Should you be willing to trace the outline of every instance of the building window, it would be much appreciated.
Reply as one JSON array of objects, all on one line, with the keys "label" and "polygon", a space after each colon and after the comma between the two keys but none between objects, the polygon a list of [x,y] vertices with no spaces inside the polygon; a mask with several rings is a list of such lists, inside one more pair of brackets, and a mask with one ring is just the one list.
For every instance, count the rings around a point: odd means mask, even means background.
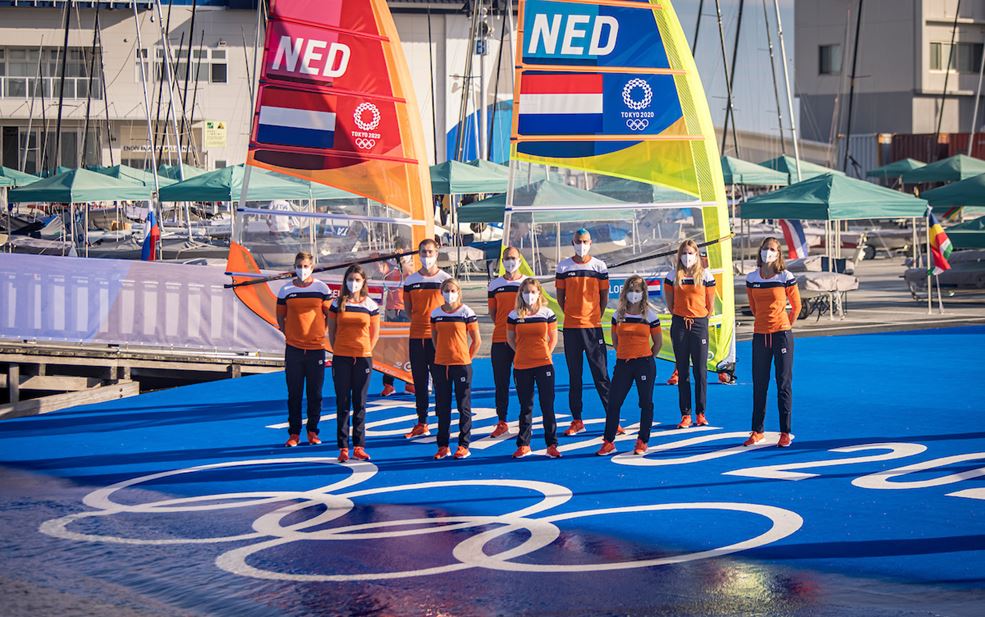
[{"label": "building window", "polygon": [[842,49],[840,44],[824,45],[819,47],[819,74],[824,75],[833,75],[840,74],[842,69]]},{"label": "building window", "polygon": [[950,43],[940,42],[931,42],[930,47],[930,71],[943,71],[950,57],[949,70],[956,71],[960,73],[978,73],[982,59],[983,50],[985,50],[985,44],[979,43],[956,43],[953,55]]},{"label": "building window", "polygon": [[[8,47],[0,49],[0,97],[11,98],[30,98],[35,96],[49,98],[58,97],[61,91],[61,80],[62,48],[44,48]],[[87,98],[89,94],[89,81],[88,72],[91,64],[94,70],[99,72],[99,63],[91,63],[92,51],[88,48],[69,48],[65,64],[64,97],[69,98]],[[92,78],[92,98],[102,98],[102,81],[98,72]]]},{"label": "building window", "polygon": [[215,169],[221,169],[226,167],[227,165],[227,161],[223,160],[216,160],[215,163]]},{"label": "building window", "polygon": [[[189,63],[189,48],[180,49],[173,43],[170,50],[177,61],[172,64],[172,75],[176,83],[183,83],[187,78],[190,82],[199,81],[214,83],[227,83],[227,69],[226,50],[205,48],[191,50],[191,59]],[[152,78],[162,83],[166,80],[167,74],[164,62],[165,53],[163,47],[156,47],[155,52],[155,64]],[[135,65],[137,71],[137,80],[139,81],[139,65]],[[143,56],[147,58],[147,50],[143,50]]]}]

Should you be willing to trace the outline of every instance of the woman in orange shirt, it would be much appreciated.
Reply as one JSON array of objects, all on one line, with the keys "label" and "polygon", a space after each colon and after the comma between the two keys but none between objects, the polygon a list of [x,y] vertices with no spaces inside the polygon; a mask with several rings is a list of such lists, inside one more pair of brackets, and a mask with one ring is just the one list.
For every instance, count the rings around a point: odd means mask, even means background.
[{"label": "woman in orange shirt", "polygon": [[284,334],[286,343],[285,358],[285,370],[288,393],[289,438],[284,446],[293,447],[299,445],[302,422],[302,395],[307,394],[307,439],[309,444],[316,445],[321,443],[318,426],[320,418],[325,357],[326,315],[329,311],[331,292],[325,283],[313,278],[314,259],[310,253],[299,251],[294,260],[296,276],[278,291],[276,313],[279,330]]},{"label": "woman in orange shirt", "polygon": [[[768,391],[771,366],[775,364],[775,378],[778,390],[777,397],[781,433],[777,445],[788,448],[793,438],[791,434],[792,399],[792,375],[794,340],[792,329],[801,308],[801,301],[796,277],[786,269],[779,242],[776,238],[770,237],[763,240],[757,260],[758,268],[747,276],[746,285],[750,308],[754,316],[754,330],[752,363],[754,393],[751,436],[742,444],[750,447],[763,439],[766,401]],[[791,308],[787,311],[788,302]]]},{"label": "woman in orange shirt", "polygon": [[472,360],[478,351],[481,342],[476,313],[462,302],[460,285],[456,279],[450,278],[443,281],[440,288],[443,304],[435,308],[430,314],[431,332],[435,353],[432,375],[435,391],[435,409],[438,420],[437,452],[433,458],[442,459],[449,455],[451,412],[451,403],[453,390],[459,413],[459,425],[458,446],[454,455],[457,460],[470,456],[469,447],[472,421],[471,398]]},{"label": "woman in orange shirt", "polygon": [[640,427],[633,454],[642,455],[647,451],[653,417],[653,390],[656,373],[655,356],[659,353],[662,343],[662,334],[659,319],[647,300],[647,284],[641,276],[633,275],[626,279],[611,324],[612,339],[617,358],[612,379],[603,442],[597,454],[604,456],[614,453],[616,449],[614,444],[622,405],[634,381],[637,389],[640,410]]},{"label": "woman in orange shirt", "polygon": [[489,283],[487,293],[488,314],[493,319],[494,327],[491,351],[491,359],[495,389],[495,402],[498,422],[490,436],[494,438],[504,435],[508,432],[507,415],[510,395],[511,375],[515,353],[507,342],[508,315],[515,307],[519,287],[524,277],[519,271],[520,263],[520,251],[514,247],[508,247],[503,251],[502,260],[504,274]]},{"label": "woman in orange shirt", "polygon": [[513,373],[520,405],[518,437],[516,441],[518,448],[512,457],[521,458],[531,454],[532,415],[535,384],[538,391],[542,417],[547,456],[554,458],[562,457],[557,448],[556,421],[554,406],[555,380],[552,354],[558,342],[557,317],[543,300],[542,285],[535,278],[527,278],[522,282],[517,295],[515,309],[508,315],[507,343],[515,352]]},{"label": "woman in orange shirt", "polygon": [[704,426],[708,424],[705,413],[707,397],[707,370],[709,319],[714,307],[715,279],[705,268],[696,244],[693,240],[685,240],[679,247],[672,272],[664,281],[664,293],[667,306],[672,315],[671,336],[678,379],[679,403],[681,418],[678,428],[686,428],[692,425],[691,410],[691,390],[689,368],[693,366],[696,426]]},{"label": "woman in orange shirt", "polygon": [[332,371],[337,407],[337,440],[339,451],[339,463],[349,459],[349,412],[352,407],[352,426],[353,458],[360,460],[370,460],[370,456],[365,451],[365,413],[368,384],[372,373],[372,353],[380,334],[380,317],[378,304],[367,295],[365,272],[359,265],[352,265],[346,270],[340,295],[331,303],[328,326],[328,336],[333,350]]}]

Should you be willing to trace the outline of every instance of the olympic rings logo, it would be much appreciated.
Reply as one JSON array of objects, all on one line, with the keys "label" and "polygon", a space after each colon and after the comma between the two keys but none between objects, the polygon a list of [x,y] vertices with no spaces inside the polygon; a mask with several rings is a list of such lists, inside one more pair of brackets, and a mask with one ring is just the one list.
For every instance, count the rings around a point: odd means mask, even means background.
[{"label": "olympic rings logo", "polygon": [[367,150],[373,148],[376,144],[376,140],[372,139],[357,137],[359,138],[355,138],[355,144],[361,149]]},{"label": "olympic rings logo", "polygon": [[646,119],[626,119],[626,125],[629,130],[636,131],[644,131],[648,126],[650,122]]},{"label": "olympic rings logo", "polygon": [[[364,131],[371,131],[377,128],[381,121],[381,114],[378,108],[375,104],[368,102],[363,102],[356,107],[353,114],[354,121],[359,128]],[[368,122],[363,119],[363,114],[368,111],[371,113],[371,118]]]},{"label": "olympic rings logo", "polygon": [[[638,111],[650,106],[653,94],[652,89],[648,83],[642,79],[635,78],[628,81],[625,85],[622,91],[622,98],[624,103],[629,109]],[[633,91],[638,88],[642,90],[643,98],[638,101],[633,98]]]},{"label": "olympic rings logo", "polygon": [[[556,483],[514,479],[475,479],[438,481],[352,490],[377,474],[377,466],[365,461],[341,466],[351,471],[350,476],[328,485],[305,491],[263,491],[211,494],[126,505],[112,498],[116,492],[152,481],[199,472],[259,465],[286,464],[338,464],[333,457],[301,457],[248,460],[211,464],[144,475],[92,491],[82,501],[93,510],[48,520],[39,527],[42,533],[66,540],[136,545],[218,544],[230,542],[255,541],[220,554],[215,561],[217,567],[230,573],[260,579],[311,582],[341,582],[385,580],[432,575],[475,568],[515,572],[593,572],[662,566],[718,557],[767,545],[792,535],[803,525],[803,519],[796,513],[777,507],[757,504],[725,502],[665,503],[584,510],[543,515],[573,499],[571,490]],[[759,535],[721,547],[657,558],[581,564],[557,564],[514,561],[551,545],[562,534],[558,523],[587,517],[674,510],[714,510],[755,514],[770,520],[770,528]],[[492,526],[456,544],[452,551],[453,563],[414,570],[351,574],[295,572],[261,568],[248,562],[255,554],[298,541],[377,541]],[[390,493],[447,488],[451,487],[507,487],[530,491],[542,497],[538,503],[500,515],[452,516],[379,521],[334,527],[329,524],[351,512],[360,498]],[[288,503],[253,520],[251,532],[211,537],[183,537],[139,538],[85,533],[69,528],[77,521],[123,514],[152,514],[199,513],[280,503]],[[490,542],[516,532],[525,532],[526,539],[493,555],[484,550]],[[284,524],[285,519],[297,520],[306,510],[324,507],[320,512],[296,523]]]}]

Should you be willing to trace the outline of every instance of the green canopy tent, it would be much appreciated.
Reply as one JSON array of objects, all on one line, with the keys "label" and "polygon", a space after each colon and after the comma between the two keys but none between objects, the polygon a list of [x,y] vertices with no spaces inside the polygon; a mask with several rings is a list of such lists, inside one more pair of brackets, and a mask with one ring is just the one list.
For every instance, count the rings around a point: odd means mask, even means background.
[{"label": "green canopy tent", "polygon": [[14,181],[11,179],[0,175],[0,188],[4,188],[11,187],[15,186]]},{"label": "green canopy tent", "polygon": [[[113,166],[94,166],[88,169],[92,171],[123,180],[137,183],[152,188],[154,187],[154,178],[151,172],[146,171],[125,165],[117,165]],[[159,187],[167,186],[175,183],[177,181],[167,177],[159,175],[157,179]]]},{"label": "green canopy tent", "polygon": [[[562,209],[563,206],[610,206],[626,203],[619,200],[552,181],[542,180],[517,188],[514,193],[513,207],[545,207],[543,211],[534,211],[532,216],[533,222],[544,223],[576,223],[585,221],[584,211]],[[459,208],[459,223],[499,223],[504,221],[507,194],[503,193]],[[595,220],[633,220],[635,215],[632,209],[615,209],[602,208],[592,214]]]},{"label": "green canopy tent", "polygon": [[[783,155],[767,161],[760,162],[759,165],[788,175],[788,184],[793,184],[797,182],[797,164],[795,158],[787,155]],[[812,179],[818,176],[827,174],[846,175],[842,172],[835,170],[816,164],[801,160],[800,163],[801,181]]]},{"label": "green canopy tent", "polygon": [[933,207],[970,206],[985,206],[985,173],[983,173],[963,180],[923,192],[920,196],[927,200]]},{"label": "green canopy tent", "polygon": [[[530,182],[548,179],[555,181],[562,181],[561,174],[554,172],[550,172],[545,166],[533,164],[524,164],[524,167],[518,169],[516,175],[516,182],[520,185],[528,183],[528,176],[527,169],[529,166],[529,172]],[[502,175],[504,179],[509,177],[509,166],[482,159],[477,159],[468,162],[467,164],[481,169]]]},{"label": "green canopy tent", "polygon": [[952,242],[953,247],[957,249],[985,249],[985,216],[957,225],[947,228],[946,232]]},{"label": "green canopy tent", "polygon": [[903,174],[902,179],[905,184],[912,184],[951,182],[959,181],[985,173],[985,161],[964,155],[957,155],[937,161]]},{"label": "green canopy tent", "polygon": [[41,173],[42,177],[51,177],[65,173],[74,169],[69,167],[63,166],[57,166],[56,168],[43,170]]},{"label": "green canopy tent", "polygon": [[507,189],[507,176],[498,171],[482,168],[458,161],[451,160],[429,167],[432,189],[432,193],[441,195],[487,193],[504,193]]},{"label": "green canopy tent", "polygon": [[509,166],[482,159],[476,159],[467,162],[468,165],[500,175],[505,178],[508,177],[509,171]]},{"label": "green canopy tent", "polygon": [[137,200],[146,200],[151,198],[152,189],[142,185],[83,169],[74,169],[63,173],[36,181],[26,186],[19,187],[10,191],[9,201],[18,202],[79,203],[97,201]]},{"label": "green canopy tent", "polygon": [[[181,180],[182,176],[179,173],[179,169],[178,165],[171,165],[161,164],[158,169],[159,176],[162,176],[177,181]],[[208,173],[206,170],[186,164],[182,164],[183,176],[185,180]]]},{"label": "green canopy tent", "polygon": [[41,179],[40,177],[13,169],[12,168],[0,166],[0,178],[12,181],[12,186],[16,187],[25,186]]},{"label": "green canopy tent", "polygon": [[724,180],[727,186],[786,186],[790,183],[787,174],[768,167],[728,156],[721,157]]},{"label": "green canopy tent", "polygon": [[[196,201],[223,202],[239,202],[245,171],[245,165],[236,165],[204,173],[160,189],[160,198],[161,202]],[[251,170],[247,199],[251,201],[267,201],[276,199],[295,200],[307,200],[313,198],[310,183],[257,168]]]},{"label": "green canopy tent", "polygon": [[927,164],[911,158],[905,158],[868,171],[865,177],[882,179],[884,181],[901,178],[904,174],[923,167]]},{"label": "green canopy tent", "polygon": [[686,202],[695,201],[695,197],[684,193],[656,185],[612,176],[600,176],[593,189],[592,194],[601,195],[627,203],[637,203]]}]

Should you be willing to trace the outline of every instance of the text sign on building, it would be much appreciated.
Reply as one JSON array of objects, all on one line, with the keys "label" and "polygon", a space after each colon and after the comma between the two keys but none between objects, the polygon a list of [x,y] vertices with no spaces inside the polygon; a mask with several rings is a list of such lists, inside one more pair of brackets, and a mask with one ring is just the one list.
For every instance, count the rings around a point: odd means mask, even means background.
[{"label": "text sign on building", "polygon": [[205,121],[204,136],[204,148],[224,148],[227,144],[227,123],[224,121],[215,121]]}]

